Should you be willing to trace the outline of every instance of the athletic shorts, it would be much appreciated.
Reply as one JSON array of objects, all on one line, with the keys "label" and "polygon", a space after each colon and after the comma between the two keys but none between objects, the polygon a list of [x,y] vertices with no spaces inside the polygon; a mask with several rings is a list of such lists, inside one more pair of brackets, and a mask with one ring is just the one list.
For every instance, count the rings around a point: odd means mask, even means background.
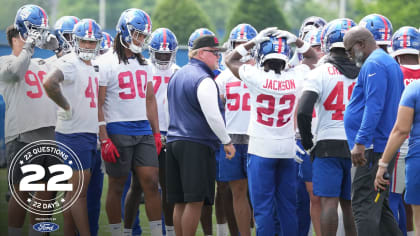
[{"label": "athletic shorts", "polygon": [[106,172],[109,175],[116,178],[126,176],[128,176],[130,171],[132,171],[134,167],[142,166],[143,167],[154,167],[158,168],[159,164],[154,137],[153,135],[144,135],[134,136],[117,134],[109,135],[109,136],[113,143],[116,147],[121,157],[115,159],[118,161],[115,163],[105,162]]},{"label": "athletic shorts", "polygon": [[[43,166],[45,170],[45,177],[39,182],[47,182],[50,177],[52,177],[51,173],[49,172],[47,168],[55,164],[62,164],[62,162],[56,158],[46,155],[40,155],[31,160],[30,164],[37,164]],[[29,144],[16,140],[11,141],[6,144],[7,169],[9,172],[11,163],[18,152],[24,147]],[[24,175],[18,165],[15,165],[15,168],[12,169],[11,175],[10,175],[12,179],[14,184],[18,184]],[[19,160],[24,160],[24,156],[20,154]],[[26,173],[27,176],[31,173]],[[14,162],[18,163],[19,161]]]},{"label": "athletic shorts", "polygon": [[350,158],[332,157],[315,157],[313,164],[313,176],[312,178],[314,195],[322,197],[339,197],[346,200],[351,200],[351,168],[352,164]]},{"label": "athletic shorts", "polygon": [[[81,133],[65,134],[56,132],[56,141],[64,144],[74,152],[77,156],[79,160],[81,165],[78,165],[76,160],[74,160],[72,155],[68,153],[68,155],[71,161],[65,162],[67,164],[73,169],[77,170],[81,170],[92,169],[94,161],[93,158],[95,158],[97,150],[97,135],[93,133]],[[63,148],[62,150],[67,153]]]},{"label": "athletic shorts", "polygon": [[408,204],[420,205],[420,158],[416,157],[406,158],[406,182],[405,180],[406,185],[405,200]]},{"label": "athletic shorts", "polygon": [[[298,151],[296,151],[296,155],[302,159],[304,161],[301,163],[299,163],[298,168],[298,176],[305,182],[312,182],[312,162],[309,154],[302,154]],[[304,149],[301,143],[301,140],[296,140],[296,143],[303,151]]]},{"label": "athletic shorts", "polygon": [[174,203],[199,202],[204,201],[204,205],[212,205],[214,201],[215,188],[216,166],[215,151],[210,147],[206,145],[189,141],[179,140],[167,144],[166,169],[167,202]]},{"label": "athletic shorts", "polygon": [[217,173],[216,180],[219,181],[225,182],[247,178],[247,158],[248,144],[234,144],[236,151],[235,156],[230,160],[226,158],[226,154],[224,150],[224,146],[222,144],[216,155],[217,161]]}]

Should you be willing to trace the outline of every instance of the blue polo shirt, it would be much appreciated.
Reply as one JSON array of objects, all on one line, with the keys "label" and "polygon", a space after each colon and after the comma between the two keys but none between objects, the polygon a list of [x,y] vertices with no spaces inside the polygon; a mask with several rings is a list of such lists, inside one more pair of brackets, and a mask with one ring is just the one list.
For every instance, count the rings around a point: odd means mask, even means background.
[{"label": "blue polo shirt", "polygon": [[400,106],[405,106],[414,109],[414,115],[412,127],[410,132],[409,143],[409,147],[408,151],[407,158],[417,157],[418,159],[420,156],[420,80],[416,80],[409,84],[404,91],[401,99]]},{"label": "blue polo shirt", "polygon": [[377,49],[368,56],[361,69],[349,103],[344,114],[344,125],[350,149],[352,149],[355,143],[362,144],[368,148],[373,144],[374,152],[383,152],[388,138],[396,120],[400,98],[403,90],[404,90],[403,75],[400,67],[394,59],[381,49]]}]

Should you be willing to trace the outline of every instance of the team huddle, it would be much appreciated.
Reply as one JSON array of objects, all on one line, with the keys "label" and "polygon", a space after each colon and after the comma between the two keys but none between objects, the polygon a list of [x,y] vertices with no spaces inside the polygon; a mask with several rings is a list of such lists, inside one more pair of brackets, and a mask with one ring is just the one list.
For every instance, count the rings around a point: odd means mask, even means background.
[{"label": "team huddle", "polygon": [[[420,229],[420,169],[418,137],[420,128],[419,92],[420,66],[419,60],[420,34],[415,27],[405,26],[393,33],[392,24],[385,16],[374,14],[364,17],[358,24],[347,17],[328,22],[315,15],[304,20],[298,36],[272,26],[259,32],[250,24],[240,23],[230,33],[228,41],[222,46],[213,32],[205,28],[199,28],[192,33],[188,42],[189,63],[181,68],[175,62],[178,44],[175,34],[167,28],[152,29],[152,20],[145,11],[134,8],[123,10],[117,24],[115,38],[102,31],[100,25],[92,19],[80,19],[75,16],[64,16],[58,19],[50,34],[47,14],[40,6],[26,4],[18,10],[14,24],[7,28],[7,38],[13,54],[0,58],[0,92],[6,103],[5,136],[8,165],[26,145],[42,140],[53,140],[70,149],[77,157],[67,162],[73,171],[67,180],[73,189],[66,192],[62,202],[74,202],[64,213],[62,231],[67,235],[98,235],[98,225],[104,174],[101,168],[102,163],[109,178],[105,207],[111,235],[138,235],[138,213],[142,192],[151,235],[195,235],[200,221],[216,200],[216,216],[220,201],[227,201],[221,194],[223,187],[232,201],[224,204],[225,211],[231,210],[233,223],[228,219],[230,234],[250,236],[255,223],[256,235],[306,236],[313,233],[324,236],[337,235],[341,219],[345,235],[414,235],[414,227]],[[14,191],[8,203],[8,235],[21,235],[27,209],[17,199],[55,199],[56,191],[27,191],[19,183],[25,176],[23,171],[13,167],[8,175]],[[35,47],[54,51],[55,55],[47,59],[32,58]],[[31,211],[29,235],[43,235],[33,226],[40,221],[40,215]],[[46,156],[33,162],[46,168],[59,163],[56,159]],[[218,223],[217,235],[228,235],[227,225]],[[146,59],[141,53],[147,46],[151,59]],[[54,175],[48,174],[40,182],[47,182]],[[337,213],[340,205],[343,217]]]}]

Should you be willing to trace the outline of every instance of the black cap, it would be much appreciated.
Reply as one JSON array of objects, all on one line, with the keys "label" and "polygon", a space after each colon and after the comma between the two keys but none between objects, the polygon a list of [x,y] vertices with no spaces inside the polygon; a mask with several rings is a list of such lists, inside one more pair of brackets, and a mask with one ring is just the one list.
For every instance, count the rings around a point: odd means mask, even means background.
[{"label": "black cap", "polygon": [[193,44],[192,50],[198,49],[206,47],[216,48],[220,51],[223,52],[227,50],[227,48],[221,47],[219,46],[219,42],[217,38],[217,37],[210,35],[202,35],[195,40]]}]

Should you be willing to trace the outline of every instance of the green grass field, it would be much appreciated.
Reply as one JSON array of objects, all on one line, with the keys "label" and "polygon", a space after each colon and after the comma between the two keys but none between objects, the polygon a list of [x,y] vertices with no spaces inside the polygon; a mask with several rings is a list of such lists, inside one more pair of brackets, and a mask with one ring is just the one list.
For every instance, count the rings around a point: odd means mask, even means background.
[{"label": "green grass field", "polygon": [[[7,178],[6,169],[0,169],[0,236],[7,235],[7,212],[8,214],[7,203],[5,197],[7,190]],[[107,226],[108,222],[105,210],[105,202],[107,190],[108,182],[107,176],[105,175],[103,192],[101,200],[101,209],[99,223],[99,231],[98,235],[102,236],[106,236],[111,235],[108,231]],[[150,232],[147,217],[145,213],[144,205],[142,204],[140,207],[140,222],[143,232],[144,236],[150,235]],[[59,224],[62,228],[63,224],[63,219],[62,214],[57,214],[59,215],[54,216],[57,220],[55,223]],[[214,213],[213,209],[213,233],[216,233],[216,222]],[[61,228],[57,231],[50,234],[52,235],[64,235]],[[197,231],[197,235],[204,235],[200,225]],[[29,217],[26,217],[26,220],[24,228],[25,232],[27,231],[27,224]]]}]

